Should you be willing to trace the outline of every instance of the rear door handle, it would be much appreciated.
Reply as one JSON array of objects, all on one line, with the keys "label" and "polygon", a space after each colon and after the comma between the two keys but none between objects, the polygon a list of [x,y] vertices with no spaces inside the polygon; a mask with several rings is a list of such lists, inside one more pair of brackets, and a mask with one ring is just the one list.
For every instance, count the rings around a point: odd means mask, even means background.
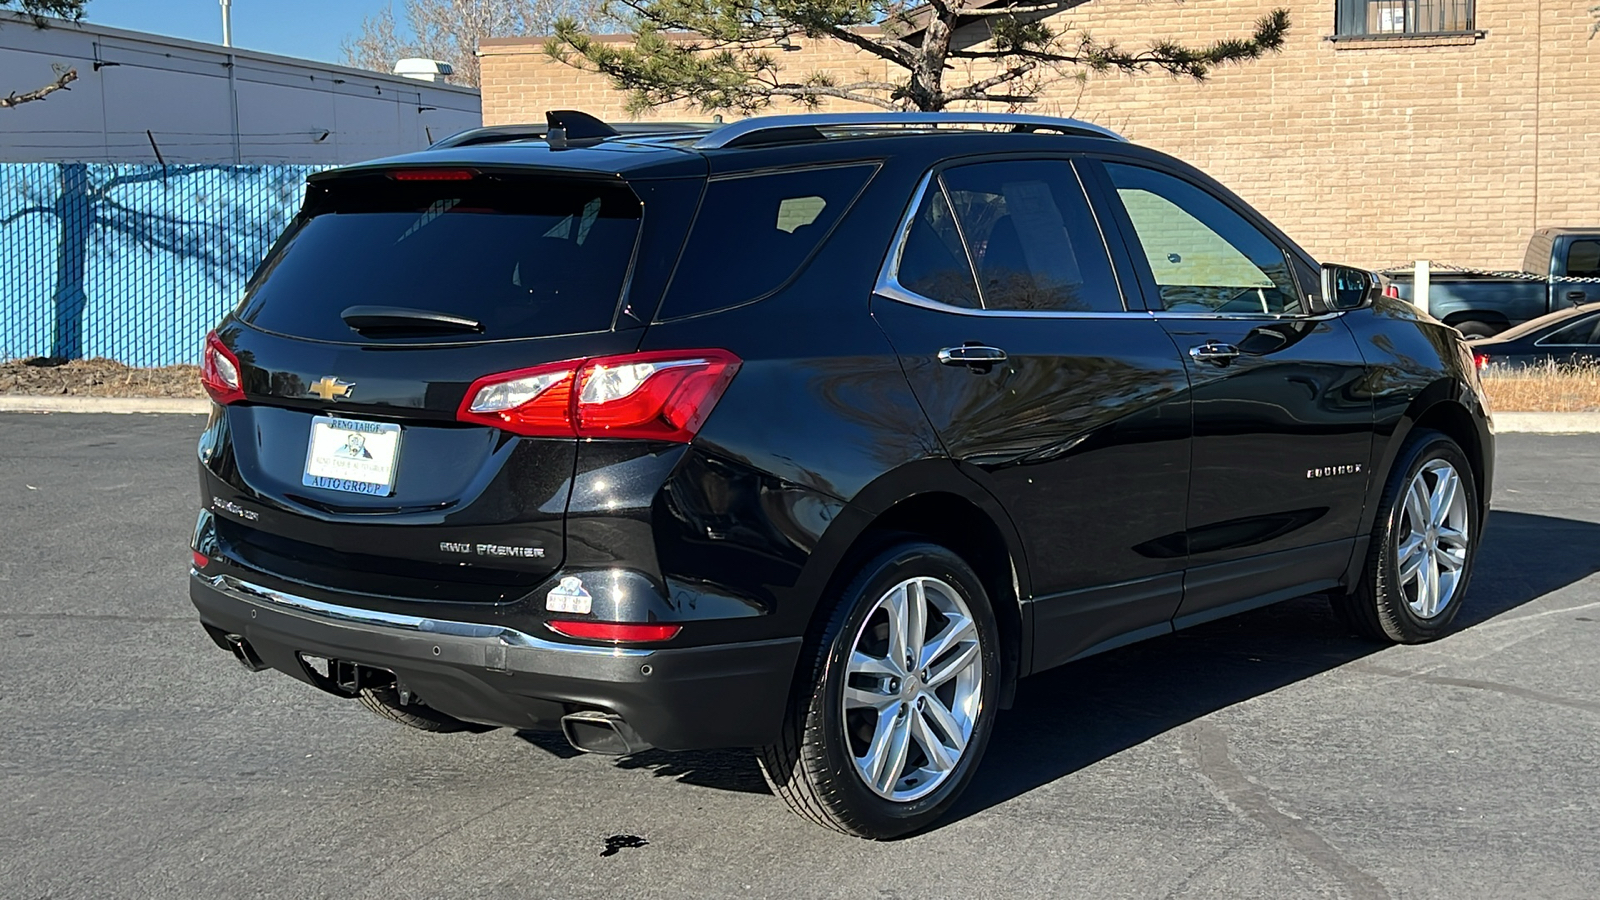
[{"label": "rear door handle", "polygon": [[1193,347],[1189,350],[1189,354],[1195,361],[1208,362],[1220,366],[1225,366],[1241,355],[1241,351],[1233,345],[1216,341],[1209,341]]},{"label": "rear door handle", "polygon": [[956,366],[967,366],[977,368],[985,368],[1004,362],[1009,358],[1006,352],[998,348],[980,345],[968,344],[943,349],[938,352],[938,359],[942,364]]},{"label": "rear door handle", "polygon": [[1566,299],[1574,305],[1582,305],[1586,299],[1587,295],[1585,291],[1569,291],[1566,295]]}]

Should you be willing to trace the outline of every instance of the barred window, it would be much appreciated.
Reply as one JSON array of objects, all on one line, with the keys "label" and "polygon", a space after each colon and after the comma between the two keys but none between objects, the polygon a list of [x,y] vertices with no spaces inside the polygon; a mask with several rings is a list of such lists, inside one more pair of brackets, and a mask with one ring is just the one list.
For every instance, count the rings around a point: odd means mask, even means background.
[{"label": "barred window", "polygon": [[1336,36],[1341,38],[1407,35],[1458,34],[1474,31],[1474,0],[1336,0],[1337,24]]}]

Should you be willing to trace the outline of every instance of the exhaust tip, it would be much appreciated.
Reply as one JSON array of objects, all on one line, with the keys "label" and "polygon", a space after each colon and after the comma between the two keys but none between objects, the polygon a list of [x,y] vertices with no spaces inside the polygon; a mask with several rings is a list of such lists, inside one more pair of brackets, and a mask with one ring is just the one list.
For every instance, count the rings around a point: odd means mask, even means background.
[{"label": "exhaust tip", "polygon": [[252,672],[258,672],[268,668],[250,645],[242,636],[235,634],[228,634],[224,637],[235,657],[243,667]]},{"label": "exhaust tip", "polygon": [[564,716],[561,720],[563,734],[572,746],[579,751],[602,755],[623,756],[652,749],[652,745],[642,740],[626,722],[618,715],[597,710],[586,710]]}]

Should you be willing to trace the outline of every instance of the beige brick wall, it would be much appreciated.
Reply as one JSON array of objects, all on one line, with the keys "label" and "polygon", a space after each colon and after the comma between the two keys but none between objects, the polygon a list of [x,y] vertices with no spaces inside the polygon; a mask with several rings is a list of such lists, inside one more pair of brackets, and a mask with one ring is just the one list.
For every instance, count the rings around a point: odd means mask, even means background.
[{"label": "beige brick wall", "polygon": [[[1192,162],[1238,192],[1320,259],[1383,267],[1419,258],[1460,265],[1519,266],[1527,236],[1538,226],[1600,224],[1600,39],[1587,41],[1587,4],[1504,0],[1477,0],[1477,23],[1485,37],[1333,44],[1324,38],[1333,30],[1334,0],[1288,0],[1294,26],[1282,54],[1219,71],[1201,84],[1156,73],[1134,76],[1114,74],[1055,84],[1028,112],[1076,116],[1113,128],[1131,139]],[[547,108],[570,107],[620,119],[623,99],[603,79],[549,61],[536,40],[489,41],[483,49],[484,122],[538,121]],[[1140,47],[1152,38],[1173,37],[1192,44],[1247,33],[1255,18],[1274,4],[1210,0],[1095,0],[1058,17],[1057,25]],[[780,55],[791,73],[823,69],[843,80],[863,71],[895,78],[881,63],[840,44],[806,42],[802,51]],[[651,117],[705,120],[694,110],[668,109]]]}]

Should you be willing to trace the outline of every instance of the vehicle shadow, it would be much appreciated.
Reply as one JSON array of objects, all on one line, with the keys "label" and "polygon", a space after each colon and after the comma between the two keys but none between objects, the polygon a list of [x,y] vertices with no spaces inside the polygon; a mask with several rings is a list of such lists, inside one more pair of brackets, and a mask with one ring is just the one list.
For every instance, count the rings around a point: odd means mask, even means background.
[{"label": "vehicle shadow", "polygon": [[[1126,647],[1042,673],[1021,682],[1014,707],[1000,716],[980,769],[959,803],[939,825],[957,821],[1063,777],[1205,715],[1376,653],[1387,646],[1354,637],[1335,620],[1323,597],[1305,597]],[[1600,571],[1600,523],[1496,510],[1491,515],[1467,596],[1455,624],[1456,631],[1472,627]],[[679,753],[651,751],[616,760],[615,766],[715,789],[747,793],[769,792],[749,750],[716,750]],[[518,737],[562,759],[578,755],[559,734],[522,733]]]},{"label": "vehicle shadow", "polygon": [[[1022,681],[1014,708],[999,717],[981,768],[944,825],[999,804],[1203,716],[1373,654],[1387,646],[1351,636],[1320,597],[1307,597],[1207,624],[1074,663]],[[1600,523],[1496,510],[1491,513],[1469,590],[1453,627],[1457,631],[1468,629],[1600,571]]]}]

